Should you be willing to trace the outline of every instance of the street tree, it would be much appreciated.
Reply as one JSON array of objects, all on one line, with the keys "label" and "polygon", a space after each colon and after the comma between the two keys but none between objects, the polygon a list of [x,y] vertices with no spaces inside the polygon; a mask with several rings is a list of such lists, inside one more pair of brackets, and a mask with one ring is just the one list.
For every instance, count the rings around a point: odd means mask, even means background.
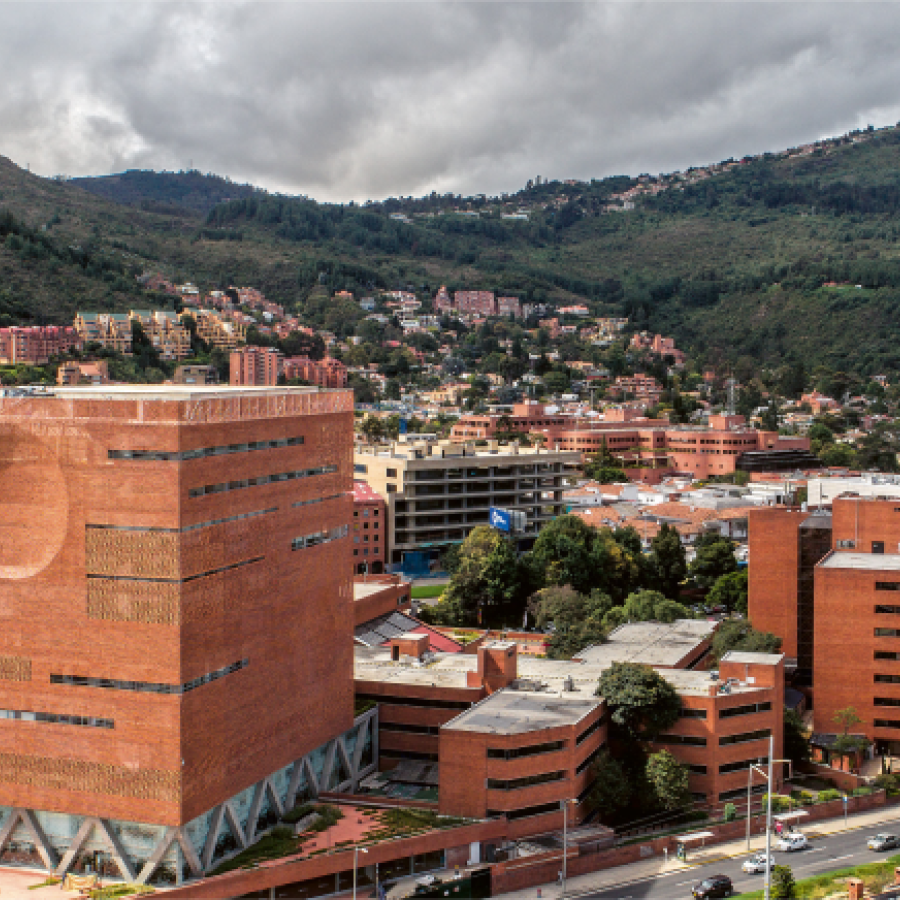
[{"label": "street tree", "polygon": [[739,651],[769,653],[776,653],[780,651],[782,639],[771,633],[756,631],[749,620],[743,619],[731,619],[722,622],[713,637],[711,651],[716,660],[721,660],[730,650]]}]

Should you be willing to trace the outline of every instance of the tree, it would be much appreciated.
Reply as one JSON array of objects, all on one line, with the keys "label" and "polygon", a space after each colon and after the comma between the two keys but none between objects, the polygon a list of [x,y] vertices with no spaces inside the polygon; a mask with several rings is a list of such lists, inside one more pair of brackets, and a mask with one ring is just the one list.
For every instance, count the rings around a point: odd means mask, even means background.
[{"label": "tree", "polygon": [[748,590],[748,570],[744,569],[720,576],[713,585],[707,597],[709,603],[716,606],[723,605],[730,611],[737,611],[747,614]]},{"label": "tree", "polygon": [[700,588],[708,590],[720,576],[737,570],[737,563],[734,556],[734,545],[731,540],[722,536],[715,532],[709,532],[699,537],[695,544],[695,557],[690,566],[690,573]]},{"label": "tree", "polygon": [[612,599],[596,590],[589,596],[580,594],[567,585],[548,587],[534,594],[529,601],[528,610],[538,628],[552,624],[553,628],[548,644],[548,657],[556,659],[568,659],[587,646],[601,642],[605,639],[604,616],[612,607]]},{"label": "tree", "polygon": [[860,752],[868,743],[868,739],[863,735],[853,735],[849,733],[851,728],[863,722],[852,705],[835,712],[832,719],[841,729],[841,733],[837,738],[832,746],[833,751],[842,754],[850,754]]},{"label": "tree", "polygon": [[755,630],[749,620],[738,620],[732,619],[722,622],[713,637],[711,651],[716,660],[721,660],[728,652],[737,651],[771,653],[778,653],[781,647],[781,639],[773,634]]},{"label": "tree", "polygon": [[611,722],[623,737],[630,740],[643,739],[654,739],[677,721],[681,707],[681,700],[675,689],[650,666],[626,662],[616,662],[603,673],[599,681],[597,694],[605,699],[610,713]]},{"label": "tree", "polygon": [[650,621],[657,621],[670,623],[680,618],[690,618],[691,614],[687,608],[676,602],[668,599],[658,591],[642,590],[630,594],[626,599],[623,608],[624,620],[633,622]]},{"label": "tree", "polygon": [[464,541],[460,550],[458,567],[452,576],[444,595],[439,614],[451,624],[465,625],[488,624],[502,624],[507,617],[514,616],[520,581],[515,549],[510,540],[488,526],[479,526],[472,530]]},{"label": "tree", "polygon": [[784,727],[783,748],[786,757],[795,763],[808,762],[810,758],[810,749],[809,742],[806,736],[801,716],[796,710],[785,707],[784,716]]},{"label": "tree", "polygon": [[687,566],[684,547],[676,529],[665,522],[651,542],[651,551],[649,559],[649,565],[660,591],[667,597],[674,600],[679,596],[680,585],[687,575]]},{"label": "tree", "polygon": [[791,900],[796,897],[796,886],[791,867],[787,865],[774,865],[772,868],[772,897],[781,900]]},{"label": "tree", "polygon": [[628,483],[628,478],[623,471],[621,461],[610,453],[604,436],[599,450],[588,459],[583,469],[586,476],[603,484],[616,483]]},{"label": "tree", "polygon": [[687,766],[678,762],[674,756],[666,749],[649,756],[646,765],[646,778],[658,805],[664,809],[670,811],[685,806],[690,802],[689,771]]},{"label": "tree", "polygon": [[588,798],[589,805],[597,811],[601,821],[607,821],[617,813],[627,808],[632,794],[627,774],[624,768],[605,748],[598,756],[592,767],[592,772],[594,780]]}]

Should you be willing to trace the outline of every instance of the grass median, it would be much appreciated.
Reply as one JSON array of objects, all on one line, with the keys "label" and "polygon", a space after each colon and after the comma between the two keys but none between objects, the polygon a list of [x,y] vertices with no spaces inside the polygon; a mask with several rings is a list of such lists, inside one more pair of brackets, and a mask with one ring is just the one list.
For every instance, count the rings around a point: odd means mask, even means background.
[{"label": "grass median", "polygon": [[[894,855],[889,857],[880,859],[876,862],[843,868],[827,873],[796,881],[792,896],[800,900],[820,900],[838,892],[846,890],[846,879],[853,877],[861,879],[870,893],[878,893],[885,887],[894,885],[894,868],[900,865],[900,855]],[[734,900],[762,900],[765,891],[761,889],[756,891],[736,895]],[[774,881],[772,897],[780,896],[774,891]]]}]

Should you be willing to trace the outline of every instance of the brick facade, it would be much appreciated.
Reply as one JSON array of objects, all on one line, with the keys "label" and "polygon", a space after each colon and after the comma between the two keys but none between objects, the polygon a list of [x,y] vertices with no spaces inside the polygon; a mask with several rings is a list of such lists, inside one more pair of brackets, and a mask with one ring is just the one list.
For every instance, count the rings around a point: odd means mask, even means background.
[{"label": "brick facade", "polygon": [[[336,539],[292,551],[294,538],[321,532],[345,534],[350,518],[352,399],[347,393],[324,394],[296,389],[250,392],[129,387],[58,389],[53,396],[0,399],[0,599],[6,654],[0,661],[0,709],[66,717],[54,721],[26,716],[0,719],[0,804],[176,826],[185,823],[348,728],[352,721],[352,625],[349,540]],[[264,477],[325,467],[325,472],[268,483]]]}]

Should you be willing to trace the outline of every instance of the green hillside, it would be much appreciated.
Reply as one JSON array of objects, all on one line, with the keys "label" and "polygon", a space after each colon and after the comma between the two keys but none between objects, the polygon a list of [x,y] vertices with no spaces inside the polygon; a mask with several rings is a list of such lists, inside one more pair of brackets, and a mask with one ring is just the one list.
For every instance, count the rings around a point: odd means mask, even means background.
[{"label": "green hillside", "polygon": [[[869,374],[900,369],[900,244],[900,131],[893,129],[856,133],[805,155],[771,155],[747,160],[693,184],[670,177],[657,195],[637,198],[632,211],[608,212],[618,193],[640,183],[632,178],[532,185],[513,196],[464,198],[437,195],[344,206],[270,194],[197,173],[139,173],[62,183],[39,179],[0,159],[0,210],[8,210],[33,237],[0,234],[0,316],[61,322],[79,305],[121,309],[133,302],[133,274],[150,269],[211,288],[233,283],[258,285],[275,301],[343,334],[353,330],[357,317],[310,296],[313,288],[367,290],[405,286],[432,291],[441,285],[493,289],[543,303],[586,302],[598,315],[625,311],[637,325],[673,334],[701,362],[728,361],[746,368],[794,361]],[[527,221],[502,217],[526,209]]]}]

